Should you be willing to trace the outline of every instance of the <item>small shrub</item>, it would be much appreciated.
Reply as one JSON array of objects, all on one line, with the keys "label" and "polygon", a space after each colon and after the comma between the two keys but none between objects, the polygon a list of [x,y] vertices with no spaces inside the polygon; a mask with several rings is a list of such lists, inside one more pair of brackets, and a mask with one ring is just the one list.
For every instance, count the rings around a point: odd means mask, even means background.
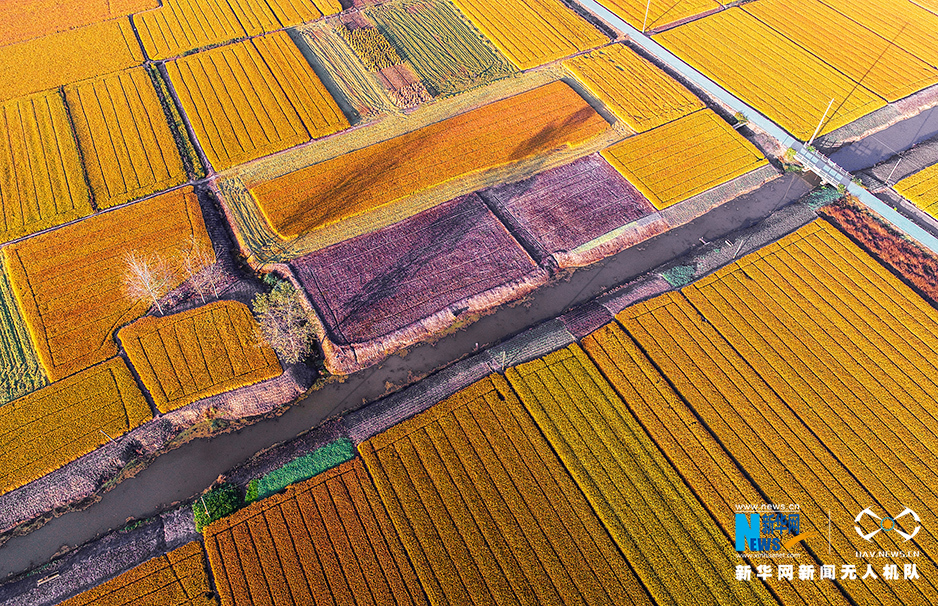
[{"label": "small shrub", "polygon": [[259,499],[258,490],[259,480],[255,478],[250,481],[246,489],[245,500],[245,504],[249,504]]},{"label": "small shrub", "polygon": [[[300,295],[289,281],[277,280],[270,293],[259,293],[253,299],[252,308],[259,325],[262,336],[286,363],[291,364],[303,361],[310,353],[315,342],[315,332],[299,299]],[[270,283],[265,277],[265,283]]]},{"label": "small shrub", "polygon": [[227,516],[244,506],[244,500],[238,487],[226,482],[213,489],[195,501],[192,506],[196,530],[201,532],[203,528],[212,522]]}]

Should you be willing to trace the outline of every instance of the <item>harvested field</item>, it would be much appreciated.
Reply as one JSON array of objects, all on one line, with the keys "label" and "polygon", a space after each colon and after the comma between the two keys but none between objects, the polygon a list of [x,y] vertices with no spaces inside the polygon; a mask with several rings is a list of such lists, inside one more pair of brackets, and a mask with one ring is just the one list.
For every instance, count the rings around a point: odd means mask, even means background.
[{"label": "harvested field", "polygon": [[116,438],[152,418],[150,408],[122,359],[113,358],[106,362],[80,372],[0,407],[0,494],[6,493],[42,476],[90,452],[108,441],[107,435]]},{"label": "harvested field", "polygon": [[128,18],[123,18],[93,24],[6,46],[0,46],[0,101],[42,91],[138,65],[143,62],[143,55]]},{"label": "harvested field", "polygon": [[204,549],[199,541],[194,541],[163,555],[152,559],[92,589],[61,603],[60,606],[213,606],[219,602],[212,595],[206,570]]},{"label": "harvested field", "polygon": [[602,156],[635,186],[657,209],[663,209],[768,164],[761,152],[712,111],[708,109],[699,111],[650,131],[632,137],[603,151]]},{"label": "harvested field", "polygon": [[0,405],[30,393],[46,384],[41,364],[31,343],[28,331],[20,313],[5,273],[0,270]]},{"label": "harvested field", "polygon": [[599,155],[595,154],[564,166],[546,171],[523,181],[494,187],[480,193],[529,249],[539,252],[538,263],[551,254],[564,264],[565,254],[626,224],[653,213],[656,209],[639,192]]},{"label": "harvested field", "polygon": [[[145,300],[131,301],[124,292],[125,254],[134,251],[146,257],[158,254],[170,259],[180,251],[176,249],[193,236],[206,249],[211,250],[197,197],[188,187],[89,218],[83,221],[12,244],[4,249],[4,262],[7,274],[40,359],[50,380],[54,381],[118,354],[113,336],[114,330],[145,313],[151,305]],[[184,280],[182,269],[174,271],[172,287]]]},{"label": "harvested field", "polygon": [[397,137],[250,187],[266,220],[281,238],[290,239],[306,232],[374,209],[453,178],[515,162],[559,147],[581,143],[606,130],[609,124],[565,83],[555,82],[484,106]]},{"label": "harvested field", "polygon": [[864,88],[738,7],[734,7],[667,31],[655,37],[658,42],[802,141],[810,138],[832,98],[834,102],[819,135],[828,133],[886,105],[885,100]]},{"label": "harvested field", "polygon": [[118,331],[117,336],[124,348],[130,361],[160,412],[165,413],[201,399],[279,376],[282,370],[276,355],[267,343],[257,341],[257,326],[249,309],[244,304],[232,301],[220,301],[169,316],[143,318]]},{"label": "harvested field", "polygon": [[3,46],[111,19],[125,16],[158,6],[160,0],[88,0],[64,4],[59,0],[30,0],[26,2],[8,2],[0,3],[0,40]]},{"label": "harvested field", "polygon": [[927,167],[903,179],[895,184],[894,188],[898,193],[929,214],[938,219],[938,164]]},{"label": "harvested field", "polygon": [[498,49],[522,71],[607,43],[608,38],[597,29],[558,0],[518,0],[509,4],[498,0],[453,0],[453,2]]},{"label": "harvested field", "polygon": [[[763,585],[733,582],[725,573],[736,561],[736,551],[691,490],[580,347],[573,345],[537,360],[506,370],[506,377],[602,521],[657,604],[778,604]],[[649,524],[657,527],[659,532],[648,533]]]},{"label": "harvested field", "polygon": [[374,604],[389,605],[426,604],[427,600],[395,530],[360,459],[354,459],[215,522],[205,530],[206,549],[223,606],[306,606],[326,604]]},{"label": "harvested field", "polygon": [[640,30],[644,27],[646,31],[654,30],[694,16],[719,9],[721,5],[714,0],[653,0],[649,3],[641,0],[597,0],[604,6],[631,25]]},{"label": "harvested field", "polygon": [[401,0],[366,9],[366,13],[378,26],[408,63],[414,68],[431,95],[454,95],[515,73],[513,66],[491,47],[447,0]]},{"label": "harvested field", "polygon": [[887,101],[894,102],[938,82],[938,71],[891,41],[880,36],[817,0],[761,0],[743,5],[744,10]]},{"label": "harvested field", "polygon": [[475,194],[451,201],[378,231],[354,238],[293,261],[291,265],[300,283],[317,309],[333,342],[342,345],[363,343],[401,331],[473,297],[483,296],[489,291],[523,281],[539,270],[536,264]]},{"label": "harvested field", "polygon": [[657,127],[705,107],[701,100],[668,75],[623,44],[617,44],[565,61],[564,66],[635,133],[643,132]]},{"label": "harvested field", "polygon": [[90,195],[85,181],[77,143],[72,132],[63,98],[58,92],[46,92],[41,94],[17,98],[0,104],[0,118],[5,136],[0,139],[0,219],[0,244],[92,213]]},{"label": "harvested field", "polygon": [[348,121],[285,31],[259,38],[191,55],[167,63],[166,67],[197,137],[213,167],[219,171],[346,128]]},{"label": "harvested field", "polygon": [[502,376],[491,375],[424,412],[359,445],[360,452],[432,604],[522,603],[651,604],[649,597],[583,495]]},{"label": "harvested field", "polygon": [[180,155],[153,84],[145,69],[141,67],[66,87],[65,95],[81,148],[85,166],[97,208],[110,207],[181,184],[188,179]]}]

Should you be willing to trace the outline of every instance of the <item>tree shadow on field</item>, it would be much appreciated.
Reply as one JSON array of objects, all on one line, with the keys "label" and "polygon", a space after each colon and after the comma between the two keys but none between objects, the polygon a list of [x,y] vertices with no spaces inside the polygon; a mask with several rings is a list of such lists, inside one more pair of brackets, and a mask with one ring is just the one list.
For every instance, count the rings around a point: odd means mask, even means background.
[{"label": "tree shadow on field", "polygon": [[547,147],[555,147],[557,141],[565,141],[567,135],[572,133],[592,118],[595,113],[591,107],[587,106],[582,108],[561,122],[551,122],[513,150],[510,156],[511,161],[524,159]]}]

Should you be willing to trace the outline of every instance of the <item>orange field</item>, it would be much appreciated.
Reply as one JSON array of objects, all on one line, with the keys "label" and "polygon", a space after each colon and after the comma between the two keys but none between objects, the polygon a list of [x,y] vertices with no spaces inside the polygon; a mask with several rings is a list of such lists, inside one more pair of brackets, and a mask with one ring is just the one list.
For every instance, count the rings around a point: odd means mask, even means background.
[{"label": "orange field", "polygon": [[[131,301],[124,292],[123,279],[125,272],[124,255],[132,251],[145,255],[160,254],[171,260],[179,252],[176,248],[194,236],[205,249],[211,250],[197,198],[191,188],[185,188],[88,218],[83,221],[12,244],[4,249],[4,262],[10,282],[40,359],[50,380],[54,381],[116,355],[118,350],[112,334],[115,329],[145,313],[151,304],[145,300]],[[176,286],[183,281],[183,274],[180,268],[174,275]]]},{"label": "orange field", "polygon": [[0,3],[0,41],[5,45],[51,34],[157,7],[160,0],[86,0],[64,3],[60,0],[30,0],[26,2],[12,0]]},{"label": "orange field", "polygon": [[216,521],[205,529],[205,541],[217,588],[224,606],[310,606],[344,604],[419,605],[428,603],[394,528],[360,459],[354,459]]},{"label": "orange field", "polygon": [[652,0],[648,2],[641,0],[599,0],[599,3],[605,6],[611,11],[637,29],[641,30],[644,24],[646,31],[652,30],[666,26],[677,21],[720,8],[720,4],[714,0]]},{"label": "orange field", "polygon": [[271,228],[283,238],[289,239],[316,228],[358,215],[457,177],[510,163],[563,146],[580,143],[604,131],[609,125],[577,94],[563,82],[554,82],[419,129],[406,134],[294,172],[272,180],[251,185],[250,189]]},{"label": "orange field", "polygon": [[219,301],[174,315],[161,317],[148,316],[132,323],[117,333],[130,361],[160,411],[165,413],[200,399],[278,376],[282,370],[275,353],[267,343],[256,343],[256,324],[247,305],[233,301]]}]

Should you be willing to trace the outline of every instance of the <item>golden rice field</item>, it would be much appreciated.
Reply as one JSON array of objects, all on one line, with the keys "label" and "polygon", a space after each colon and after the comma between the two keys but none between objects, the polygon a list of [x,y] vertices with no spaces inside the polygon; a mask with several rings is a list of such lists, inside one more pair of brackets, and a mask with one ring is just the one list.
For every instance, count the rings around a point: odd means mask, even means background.
[{"label": "golden rice field", "polygon": [[128,15],[159,6],[159,0],[88,0],[64,3],[60,0],[30,0],[26,2],[13,1],[0,3],[0,39],[4,45],[18,42],[94,23]]},{"label": "golden rice field", "polygon": [[938,164],[934,164],[895,183],[894,189],[900,194],[921,209],[934,217],[938,218]]},{"label": "golden rice field", "polygon": [[735,131],[731,126],[710,110],[706,109],[627,139],[604,150],[601,155],[608,161],[651,202],[660,210],[689,198],[767,164],[766,158],[755,146]]},{"label": "golden rice field", "polygon": [[152,559],[94,588],[63,602],[58,606],[206,606],[215,605],[219,602],[212,596],[205,565],[205,554],[200,541],[194,541],[160,556]]},{"label": "golden rice field", "polygon": [[0,101],[50,89],[82,80],[139,65],[143,62],[143,55],[128,18],[122,18],[97,23],[5,46],[0,46]]},{"label": "golden rice field", "polygon": [[222,606],[312,606],[342,604],[372,604],[400,606],[427,604],[427,600],[395,529],[360,459],[356,458],[214,522],[205,529],[205,543]]},{"label": "golden rice field", "polygon": [[720,8],[720,4],[714,0],[652,0],[648,2],[641,0],[598,0],[601,4],[634,27],[641,30],[644,24],[645,31],[654,30],[687,18]]},{"label": "golden rice field", "polygon": [[160,412],[165,413],[200,399],[279,376],[282,370],[275,353],[266,343],[257,339],[257,326],[247,306],[236,301],[220,301],[169,316],[147,316],[119,330],[117,334],[131,363]]},{"label": "golden rice field", "polygon": [[659,43],[802,141],[809,139],[832,99],[834,103],[818,135],[828,133],[884,106],[886,101],[847,77],[738,7],[734,7],[667,31],[656,36]]},{"label": "golden rice field", "polygon": [[863,86],[891,103],[938,82],[938,70],[885,39],[817,0],[760,0],[743,5],[744,10]]},{"label": "golden rice field", "polygon": [[668,75],[623,44],[616,44],[564,61],[564,66],[634,132],[639,133],[655,128],[703,108],[704,104],[688,90]]},{"label": "golden rice field", "polygon": [[289,239],[314,229],[373,210],[419,191],[463,175],[501,166],[563,146],[578,144],[606,130],[609,125],[570,86],[558,81],[481,107],[394,138],[294,172],[272,180],[253,184],[249,188],[271,228],[282,238]]},{"label": "golden rice field", "polygon": [[285,32],[278,32],[263,37],[182,57],[165,65],[208,161],[219,171],[296,145],[347,128],[349,123],[308,63]]},{"label": "golden rice field", "polygon": [[418,415],[361,444],[359,449],[431,604],[522,603],[651,604],[651,600],[571,477],[501,375],[491,375]]},{"label": "golden rice field", "polygon": [[102,208],[113,206],[181,184],[187,180],[186,172],[155,89],[145,68],[139,67],[66,87],[65,95],[81,149],[85,167],[97,207]]},{"label": "golden rice field", "polygon": [[[131,301],[124,292],[125,254],[134,251],[146,257],[159,253],[171,259],[178,254],[177,248],[194,236],[203,249],[212,250],[197,198],[191,188],[184,188],[94,216],[82,221],[6,246],[3,253],[6,272],[40,360],[50,380],[55,381],[116,355],[118,351],[113,335],[115,329],[144,314],[150,308],[150,302],[143,300]],[[184,275],[181,268],[174,270],[174,287],[183,281]]]},{"label": "golden rice field", "polygon": [[506,377],[602,521],[657,604],[777,604],[763,585],[734,583],[727,575],[728,564],[737,559],[733,547],[696,497],[583,350],[575,344],[537,360],[506,370]]},{"label": "golden rice field", "polygon": [[0,494],[8,492],[49,473],[106,443],[110,438],[116,438],[152,418],[149,406],[122,359],[112,359],[49,385],[0,407]]},{"label": "golden rice field", "polygon": [[78,147],[70,125],[62,96],[56,91],[22,97],[0,103],[0,126],[5,134],[0,141],[0,244],[89,214],[92,210],[90,195],[85,181]]},{"label": "golden rice field", "polygon": [[503,2],[499,0],[453,0],[453,2],[472,22],[514,65],[523,71],[606,43],[609,39],[598,30],[558,0],[518,0],[514,2]]}]

